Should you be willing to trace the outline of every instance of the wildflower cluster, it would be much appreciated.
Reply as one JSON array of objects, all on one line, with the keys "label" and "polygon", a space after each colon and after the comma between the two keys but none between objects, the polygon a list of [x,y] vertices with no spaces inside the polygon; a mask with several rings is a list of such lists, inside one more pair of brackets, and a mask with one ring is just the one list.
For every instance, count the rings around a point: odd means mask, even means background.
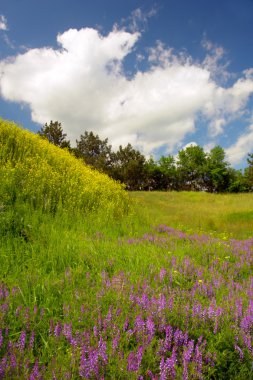
[{"label": "wildflower cluster", "polygon": [[45,211],[56,212],[58,209],[76,211],[89,211],[101,209],[107,210],[108,214],[119,214],[124,215],[128,207],[129,202],[127,194],[123,190],[123,186],[114,181],[107,176],[92,169],[73,157],[67,150],[61,149],[51,144],[28,131],[23,130],[14,124],[0,120],[0,174],[1,180],[0,201],[6,204],[13,204],[13,202],[24,201],[36,208],[40,208]]},{"label": "wildflower cluster", "polygon": [[[20,288],[9,289],[4,282],[0,287],[0,315],[1,320],[0,341],[1,358],[0,367],[0,379],[16,378],[39,379],[83,379],[106,379],[117,378],[140,379],[197,379],[214,378],[225,364],[230,371],[229,361],[233,360],[234,371],[232,375],[241,368],[250,374],[253,357],[252,335],[253,319],[253,281],[249,269],[252,265],[253,240],[243,241],[231,240],[225,243],[220,260],[217,260],[217,248],[220,242],[211,238],[187,235],[163,226],[153,240],[146,239],[146,248],[150,245],[168,244],[171,248],[177,242],[195,250],[195,255],[184,255],[181,259],[171,253],[167,258],[167,263],[158,270],[151,267],[149,272],[138,278],[137,282],[132,282],[128,273],[122,271],[115,273],[109,270],[103,270],[95,282],[91,273],[87,272],[83,281],[84,288],[93,289],[95,301],[87,301],[87,297],[82,285],[74,289],[72,302],[62,305],[61,317],[52,315],[47,311],[35,306],[31,308],[20,304]],[[209,262],[205,266],[196,259],[201,240],[202,253]],[[67,269],[62,282],[62,292],[67,282],[72,282],[71,273]],[[140,238],[130,244],[134,247],[140,243]],[[47,353],[42,353],[41,349],[45,344]],[[16,322],[14,330],[11,323],[15,317]]]}]

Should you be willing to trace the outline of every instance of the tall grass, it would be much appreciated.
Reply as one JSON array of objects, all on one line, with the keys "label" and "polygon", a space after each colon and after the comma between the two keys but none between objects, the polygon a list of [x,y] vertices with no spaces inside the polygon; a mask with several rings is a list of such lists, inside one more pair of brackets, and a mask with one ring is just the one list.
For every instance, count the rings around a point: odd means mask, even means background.
[{"label": "tall grass", "polygon": [[146,209],[146,217],[150,220],[150,224],[156,225],[160,223],[164,223],[175,227],[194,231],[214,233],[215,234],[226,234],[238,238],[248,238],[253,236],[253,193],[231,194],[213,194],[201,192],[131,192],[131,198],[136,202],[138,209]]}]

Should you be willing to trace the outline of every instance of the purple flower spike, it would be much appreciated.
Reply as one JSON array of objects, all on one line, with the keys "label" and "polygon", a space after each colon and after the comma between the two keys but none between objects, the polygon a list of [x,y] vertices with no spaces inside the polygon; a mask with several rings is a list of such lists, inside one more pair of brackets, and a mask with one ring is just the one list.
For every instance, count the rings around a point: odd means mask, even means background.
[{"label": "purple flower spike", "polygon": [[128,360],[128,365],[127,367],[128,371],[135,372],[137,372],[138,371],[142,360],[143,352],[143,348],[141,345],[138,349],[137,354],[133,352],[130,352],[130,353],[127,360]]},{"label": "purple flower spike", "polygon": [[37,359],[34,365],[33,369],[28,379],[29,380],[41,380],[41,377],[39,369],[38,361]]},{"label": "purple flower spike", "polygon": [[24,331],[22,331],[20,337],[18,344],[18,349],[19,347],[20,351],[24,351],[26,338],[26,332]]},{"label": "purple flower spike", "polygon": [[32,349],[33,349],[35,337],[35,333],[36,332],[32,331],[29,342],[29,348]]},{"label": "purple flower spike", "polygon": [[10,365],[12,369],[15,369],[17,366],[17,362],[15,354],[12,353],[10,356]]},{"label": "purple flower spike", "polygon": [[148,334],[148,343],[150,343],[154,336],[155,332],[155,325],[153,321],[152,317],[148,316],[146,324],[146,326]]},{"label": "purple flower spike", "polygon": [[59,337],[61,333],[62,329],[61,323],[59,322],[58,321],[55,327],[54,332],[55,337]]},{"label": "purple flower spike", "polygon": [[3,341],[2,329],[0,329],[0,349],[2,347]]},{"label": "purple flower spike", "polygon": [[148,375],[151,380],[155,380],[155,378],[153,374],[149,369],[146,374],[147,374],[147,377]]},{"label": "purple flower spike", "polygon": [[188,365],[191,359],[194,349],[194,341],[192,340],[190,340],[187,347],[185,347],[183,354],[183,380],[188,380]]},{"label": "purple flower spike", "polygon": [[2,379],[4,377],[7,366],[7,358],[5,357],[3,357],[0,363],[0,379]]},{"label": "purple flower spike", "polygon": [[165,380],[170,379],[174,380],[176,376],[176,371],[175,366],[177,361],[176,352],[175,348],[174,347],[172,353],[171,357],[166,359],[166,362],[163,356],[160,363],[160,380]]},{"label": "purple flower spike", "polygon": [[70,342],[72,338],[72,323],[65,323],[63,327],[63,334]]},{"label": "purple flower spike", "polygon": [[160,276],[160,281],[161,283],[166,275],[166,269],[162,268],[160,271],[159,278]]},{"label": "purple flower spike", "polygon": [[135,331],[139,333],[143,333],[145,329],[145,323],[141,316],[139,314],[136,318],[135,323]]},{"label": "purple flower spike", "polygon": [[241,360],[243,360],[244,356],[242,349],[237,345],[235,343],[235,347],[234,345],[236,351],[238,352]]},{"label": "purple flower spike", "polygon": [[200,350],[198,345],[196,345],[195,351],[195,355],[193,360],[196,364],[196,377],[197,379],[201,379],[203,378],[202,371],[202,352]]},{"label": "purple flower spike", "polygon": [[98,352],[99,350],[99,355],[101,358],[104,364],[107,364],[108,362],[108,358],[106,352],[106,342],[104,341],[103,340],[101,336],[99,343]]}]

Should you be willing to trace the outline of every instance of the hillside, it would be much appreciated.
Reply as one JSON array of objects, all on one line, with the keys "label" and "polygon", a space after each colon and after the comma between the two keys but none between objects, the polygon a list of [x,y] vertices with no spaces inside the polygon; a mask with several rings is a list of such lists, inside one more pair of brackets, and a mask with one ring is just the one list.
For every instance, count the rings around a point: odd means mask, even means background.
[{"label": "hillside", "polygon": [[107,210],[109,214],[114,213],[124,214],[128,206],[128,194],[123,190],[123,186],[108,178],[107,176],[92,169],[76,159],[66,150],[61,149],[40,138],[39,136],[20,128],[14,124],[0,119],[0,166],[1,188],[0,199],[3,204],[11,204],[14,202],[26,202],[36,209],[40,208],[44,211],[56,212],[59,208],[73,212],[88,211],[102,209]]}]

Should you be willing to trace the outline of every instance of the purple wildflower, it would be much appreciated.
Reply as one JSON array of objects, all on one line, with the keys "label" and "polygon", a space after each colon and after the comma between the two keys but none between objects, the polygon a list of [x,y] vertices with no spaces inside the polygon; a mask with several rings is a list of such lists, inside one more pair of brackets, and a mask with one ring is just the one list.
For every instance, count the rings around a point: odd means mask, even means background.
[{"label": "purple wildflower", "polygon": [[247,315],[241,320],[240,327],[247,332],[249,331],[253,323],[253,316],[249,315]]},{"label": "purple wildflower", "polygon": [[15,369],[17,366],[17,362],[16,357],[14,353],[11,353],[10,356],[10,365],[12,369]]},{"label": "purple wildflower", "polygon": [[35,333],[36,332],[32,331],[29,342],[29,348],[32,349],[33,349],[35,337]]},{"label": "purple wildflower", "polygon": [[28,380],[39,380],[41,379],[41,375],[40,374],[38,361],[37,359],[34,365],[33,369],[30,375]]},{"label": "purple wildflower", "polygon": [[97,337],[98,337],[99,333],[99,331],[97,325],[94,325],[93,330],[94,336]]},{"label": "purple wildflower", "polygon": [[9,304],[5,303],[1,305],[1,309],[3,313],[7,313],[9,309]]},{"label": "purple wildflower", "polygon": [[166,275],[166,273],[167,273],[165,268],[161,268],[159,276],[160,280],[161,283]]},{"label": "purple wildflower", "polygon": [[165,309],[166,305],[166,298],[164,294],[161,294],[157,302],[158,306],[158,310],[161,311]]},{"label": "purple wildflower", "polygon": [[90,373],[95,373],[98,377],[99,371],[99,356],[98,351],[97,349],[91,348],[89,352],[89,361]]},{"label": "purple wildflower", "polygon": [[155,332],[155,325],[153,321],[152,317],[148,316],[146,324],[146,326],[148,334],[148,343],[150,343],[154,336]]},{"label": "purple wildflower", "polygon": [[176,375],[176,371],[175,367],[177,360],[175,347],[174,346],[171,357],[166,359],[166,362],[163,356],[160,363],[160,380],[175,379]]},{"label": "purple wildflower", "polygon": [[149,306],[149,299],[147,295],[148,294],[143,293],[143,294],[140,300],[138,297],[137,301],[140,306],[145,310],[147,310]]},{"label": "purple wildflower", "polygon": [[118,329],[112,341],[112,349],[114,353],[117,349],[119,344],[120,336],[120,330]]},{"label": "purple wildflower", "polygon": [[15,316],[19,316],[20,313],[22,309],[22,306],[18,306],[16,309],[15,314]]},{"label": "purple wildflower", "polygon": [[72,338],[72,323],[65,323],[63,327],[63,334],[67,339],[68,340],[70,341]]},{"label": "purple wildflower", "polygon": [[61,323],[59,322],[57,322],[57,323],[54,330],[54,335],[55,337],[59,337],[61,333],[62,329]]},{"label": "purple wildflower", "polygon": [[195,354],[193,360],[194,361],[196,365],[195,367],[196,373],[196,377],[197,379],[201,379],[203,378],[202,373],[202,352],[200,350],[198,345],[196,345],[195,352]]},{"label": "purple wildflower", "polygon": [[7,366],[7,358],[5,357],[3,357],[0,363],[0,378],[2,379],[4,377]]},{"label": "purple wildflower", "polygon": [[124,323],[123,330],[126,331],[128,330],[129,324],[129,318],[127,317]]},{"label": "purple wildflower", "polygon": [[172,343],[173,333],[173,328],[169,325],[165,327],[165,333],[164,348],[165,351],[170,351]]},{"label": "purple wildflower", "polygon": [[240,360],[243,360],[244,356],[242,349],[241,349],[236,343],[234,347],[235,349],[239,354],[240,358]]},{"label": "purple wildflower", "polygon": [[106,343],[107,342],[103,341],[102,337],[100,337],[99,345],[98,349],[99,355],[101,358],[104,364],[107,364],[108,362],[108,358],[106,352]]},{"label": "purple wildflower", "polygon": [[88,356],[88,350],[84,345],[82,348],[80,361],[79,374],[82,378],[89,378],[90,371],[89,370],[89,363],[87,358]]},{"label": "purple wildflower", "polygon": [[183,380],[188,380],[188,366],[192,356],[194,349],[194,342],[193,340],[189,340],[187,348],[186,346],[183,353]]},{"label": "purple wildflower", "polygon": [[6,299],[9,295],[9,291],[6,286],[5,284],[2,284],[0,288],[0,299]]},{"label": "purple wildflower", "polygon": [[147,377],[148,375],[151,380],[152,380],[156,379],[155,378],[153,374],[149,369],[146,374],[147,374]]},{"label": "purple wildflower", "polygon": [[135,331],[139,333],[143,333],[145,329],[145,323],[141,316],[139,314],[136,318],[135,323]]},{"label": "purple wildflower", "polygon": [[138,349],[137,353],[133,352],[130,352],[129,356],[128,354],[128,365],[127,367],[128,371],[138,372],[142,359],[143,353],[143,348],[141,345]]},{"label": "purple wildflower", "polygon": [[21,350],[19,351],[24,351],[26,338],[26,332],[24,331],[22,331],[20,335],[20,338],[18,344],[18,348]]},{"label": "purple wildflower", "polygon": [[179,329],[177,329],[174,334],[174,341],[175,347],[178,347],[183,345],[184,343],[184,336],[183,332]]},{"label": "purple wildflower", "polygon": [[0,349],[2,347],[3,341],[2,329],[0,329]]}]

